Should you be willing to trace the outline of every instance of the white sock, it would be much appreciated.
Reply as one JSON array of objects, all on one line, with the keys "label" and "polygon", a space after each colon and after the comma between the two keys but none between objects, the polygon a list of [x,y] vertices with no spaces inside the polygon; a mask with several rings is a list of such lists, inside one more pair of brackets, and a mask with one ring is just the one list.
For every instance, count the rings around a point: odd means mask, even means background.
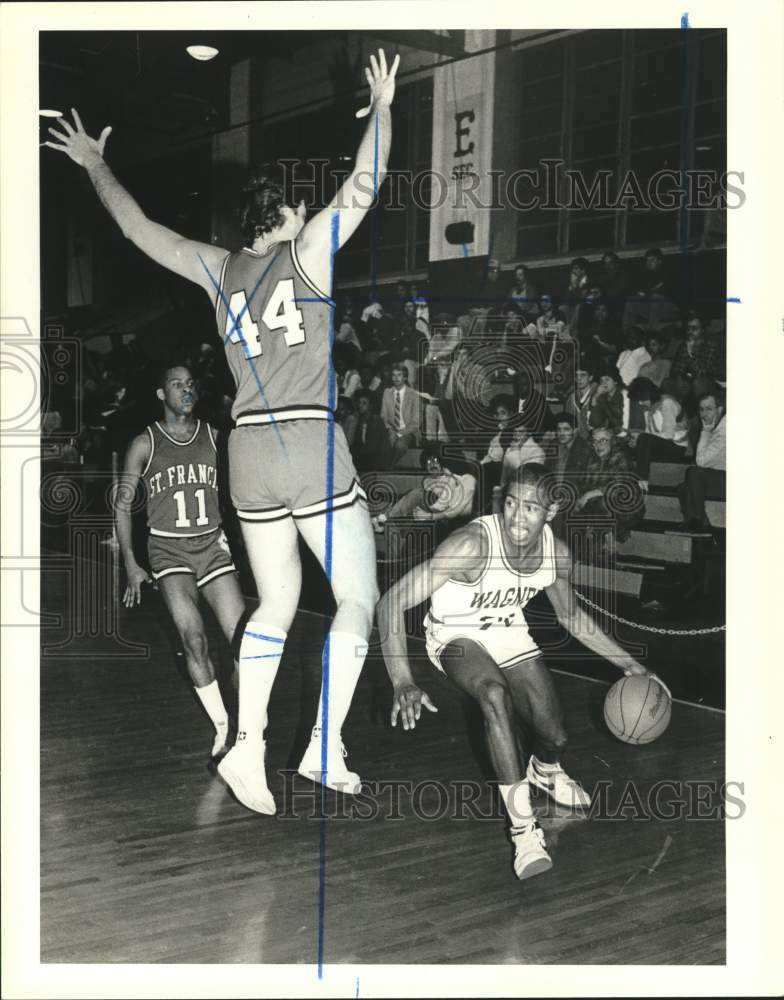
[{"label": "white sock", "polygon": [[512,784],[499,784],[498,788],[508,814],[512,828],[529,825],[535,819],[530,800],[530,794],[528,781],[524,779]]},{"label": "white sock", "polygon": [[206,686],[200,688],[196,686],[194,689],[210,719],[217,730],[219,727],[224,728],[228,726],[228,716],[222,698],[217,680],[214,680]]},{"label": "white sock", "polygon": [[259,743],[263,740],[263,733],[267,723],[267,709],[272,689],[283,652],[287,633],[275,627],[259,621],[250,620],[246,625],[240,647],[239,670],[239,697],[238,742],[246,740]]},{"label": "white sock", "polygon": [[561,765],[558,763],[548,763],[540,761],[535,755],[532,755],[531,760],[536,769],[543,773],[550,773],[561,769]]},{"label": "white sock", "polygon": [[[367,654],[368,644],[366,640],[352,633],[331,631],[324,648],[329,650],[328,671],[323,671],[322,687],[317,716],[316,727],[323,731],[325,713],[328,727],[328,742],[339,738],[341,729],[349,710],[356,686]],[[323,711],[326,691],[327,711]]]}]

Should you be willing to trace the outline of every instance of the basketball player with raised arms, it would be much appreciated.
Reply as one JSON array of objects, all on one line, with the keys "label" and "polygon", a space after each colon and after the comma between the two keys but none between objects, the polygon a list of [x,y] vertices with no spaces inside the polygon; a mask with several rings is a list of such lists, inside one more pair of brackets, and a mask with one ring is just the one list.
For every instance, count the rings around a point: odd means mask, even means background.
[{"label": "basketball player with raised arms", "polygon": [[127,575],[124,603],[128,608],[141,603],[141,587],[150,577],[135,559],[132,542],[131,506],[140,480],[144,485],[149,529],[148,554],[152,574],[177,629],[183,645],[188,672],[196,693],[215,728],[212,757],[227,751],[228,720],[209,650],[199,603],[200,593],[206,598],[230,646],[245,607],[229,548],[221,526],[217,482],[216,431],[194,415],[198,392],[188,366],[174,364],[161,368],[157,395],[163,406],[162,419],[150,425],[130,443],[114,502],[118,540]]},{"label": "basketball player with raised arms", "polygon": [[[455,532],[439,546],[432,558],[409,571],[383,596],[379,604],[379,628],[386,665],[394,689],[391,719],[393,727],[400,716],[404,730],[414,729],[423,705],[430,711],[438,711],[426,693],[415,684],[407,656],[404,612],[431,598],[425,622],[427,652],[434,665],[458,687],[478,701],[483,713],[487,746],[510,822],[516,876],[522,880],[550,869],[553,865],[530,803],[530,784],[544,791],[558,803],[572,808],[589,806],[589,795],[563,769],[559,760],[568,740],[554,680],[528,630],[524,609],[533,596],[542,590],[547,594],[561,624],[590,650],[604,657],[627,674],[653,675],[603,633],[579,606],[570,584],[570,556],[567,548],[549,528],[558,508],[546,496],[547,469],[530,462],[504,488],[502,512],[478,518]],[[528,738],[534,738],[528,766],[524,764],[516,737],[515,714],[521,718]]]},{"label": "basketball player with raised arms", "polygon": [[240,653],[240,698],[237,742],[218,769],[243,805],[271,815],[276,807],[265,777],[263,733],[268,700],[299,597],[301,582],[298,533],[317,556],[330,579],[337,607],[325,647],[322,689],[315,729],[299,767],[300,772],[341,792],[358,793],[361,778],[346,768],[341,732],[364,661],[378,594],[372,526],[343,432],[333,421],[336,393],[330,343],[333,254],[349,239],[375,201],[375,192],[385,177],[391,139],[391,110],[399,56],[388,70],[383,49],[365,71],[371,103],[356,116],[370,116],[353,169],[331,203],[307,222],[304,203],[295,208],[286,203],[282,186],[266,175],[256,176],[246,188],[242,221],[246,244],[237,254],[189,240],[151,221],[117,181],[102,158],[110,127],[96,141],[87,135],[75,111],[73,125],[62,119],[51,132],[57,141],[48,143],[85,167],[97,193],[126,236],[154,260],[201,285],[215,303],[218,326],[238,388],[232,414],[237,424],[229,440],[230,486],[261,601],[244,631]]}]

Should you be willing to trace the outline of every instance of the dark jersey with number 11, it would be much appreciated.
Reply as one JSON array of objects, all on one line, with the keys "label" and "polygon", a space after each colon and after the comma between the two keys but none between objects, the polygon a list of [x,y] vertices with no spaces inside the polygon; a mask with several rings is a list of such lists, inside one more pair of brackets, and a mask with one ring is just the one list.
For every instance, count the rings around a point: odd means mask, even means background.
[{"label": "dark jersey with number 11", "polygon": [[218,329],[237,388],[232,414],[238,426],[326,416],[336,403],[334,375],[330,361],[330,308],[327,298],[305,274],[297,257],[296,240],[276,245],[264,254],[245,249],[228,254],[222,267],[216,313]]}]

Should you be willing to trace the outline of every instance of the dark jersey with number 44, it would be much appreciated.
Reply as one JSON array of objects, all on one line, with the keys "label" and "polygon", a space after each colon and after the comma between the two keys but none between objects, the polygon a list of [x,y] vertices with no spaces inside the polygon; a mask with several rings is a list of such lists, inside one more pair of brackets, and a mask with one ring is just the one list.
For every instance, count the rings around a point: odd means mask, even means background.
[{"label": "dark jersey with number 44", "polygon": [[334,375],[330,361],[330,308],[327,298],[304,273],[297,256],[296,240],[275,245],[263,255],[247,249],[228,254],[223,264],[216,310],[217,326],[237,388],[231,415],[239,425],[326,415],[336,405]]}]

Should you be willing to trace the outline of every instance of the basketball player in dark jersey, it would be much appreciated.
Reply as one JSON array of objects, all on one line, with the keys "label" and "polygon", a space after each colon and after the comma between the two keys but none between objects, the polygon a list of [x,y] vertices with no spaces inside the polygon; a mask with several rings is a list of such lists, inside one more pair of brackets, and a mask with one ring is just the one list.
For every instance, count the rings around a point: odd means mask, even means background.
[{"label": "basketball player in dark jersey", "polygon": [[[530,636],[524,613],[525,604],[541,589],[548,595],[560,623],[591,651],[606,658],[626,674],[652,674],[601,631],[578,604],[570,583],[570,559],[567,547],[555,537],[549,525],[557,513],[557,504],[547,501],[545,482],[549,474],[545,467],[529,462],[505,488],[502,512],[479,518],[455,532],[439,546],[432,558],[411,570],[382,597],[379,606],[379,627],[386,664],[394,688],[391,723],[401,717],[404,730],[413,729],[424,705],[429,711],[437,711],[429,697],[415,684],[407,656],[404,612],[429,598],[432,602],[425,622],[428,656],[457,686],[478,701],[484,717],[487,744],[511,826],[515,874],[523,880],[553,867],[530,804],[529,785],[543,790],[558,803],[573,808],[587,806],[591,800],[579,784],[568,776],[559,763],[567,738],[557,691],[538,647]],[[526,769],[516,739],[514,713],[521,718],[534,749]]]},{"label": "basketball player in dark jersey", "polygon": [[240,702],[237,744],[220,764],[220,772],[241,802],[255,811],[271,814],[276,810],[263,767],[266,708],[287,635],[297,607],[301,584],[298,533],[317,556],[330,579],[337,607],[324,652],[324,676],[316,726],[299,771],[341,792],[357,793],[362,785],[358,775],[346,769],[341,731],[364,661],[378,593],[372,527],[343,433],[331,416],[337,402],[330,356],[330,313],[334,254],[352,235],[375,200],[375,192],[385,176],[391,138],[391,111],[399,58],[388,68],[381,49],[365,72],[372,100],[357,116],[370,116],[353,170],[331,203],[306,223],[304,203],[295,208],[285,203],[283,189],[264,176],[247,186],[243,224],[247,245],[237,254],[183,238],[150,220],[117,181],[102,158],[110,127],[95,140],[88,136],[73,108],[74,126],[61,118],[49,144],[84,167],[100,198],[127,237],[154,260],[201,285],[215,303],[219,330],[238,387],[234,413],[237,425],[230,439],[230,484],[261,602],[245,629],[240,654]]},{"label": "basketball player in dark jersey", "polygon": [[137,562],[133,553],[130,508],[140,479],[145,487],[149,531],[148,554],[152,573],[182,640],[188,672],[200,701],[215,727],[212,757],[227,751],[228,717],[210,657],[198,597],[203,593],[230,645],[245,607],[226,538],[222,530],[218,499],[215,431],[193,415],[198,396],[192,374],[186,366],[174,365],[162,370],[157,394],[163,405],[163,416],[132,441],[128,449],[115,502],[117,533],[128,580],[123,602],[129,608],[141,602],[141,585],[150,580],[146,572]]}]

